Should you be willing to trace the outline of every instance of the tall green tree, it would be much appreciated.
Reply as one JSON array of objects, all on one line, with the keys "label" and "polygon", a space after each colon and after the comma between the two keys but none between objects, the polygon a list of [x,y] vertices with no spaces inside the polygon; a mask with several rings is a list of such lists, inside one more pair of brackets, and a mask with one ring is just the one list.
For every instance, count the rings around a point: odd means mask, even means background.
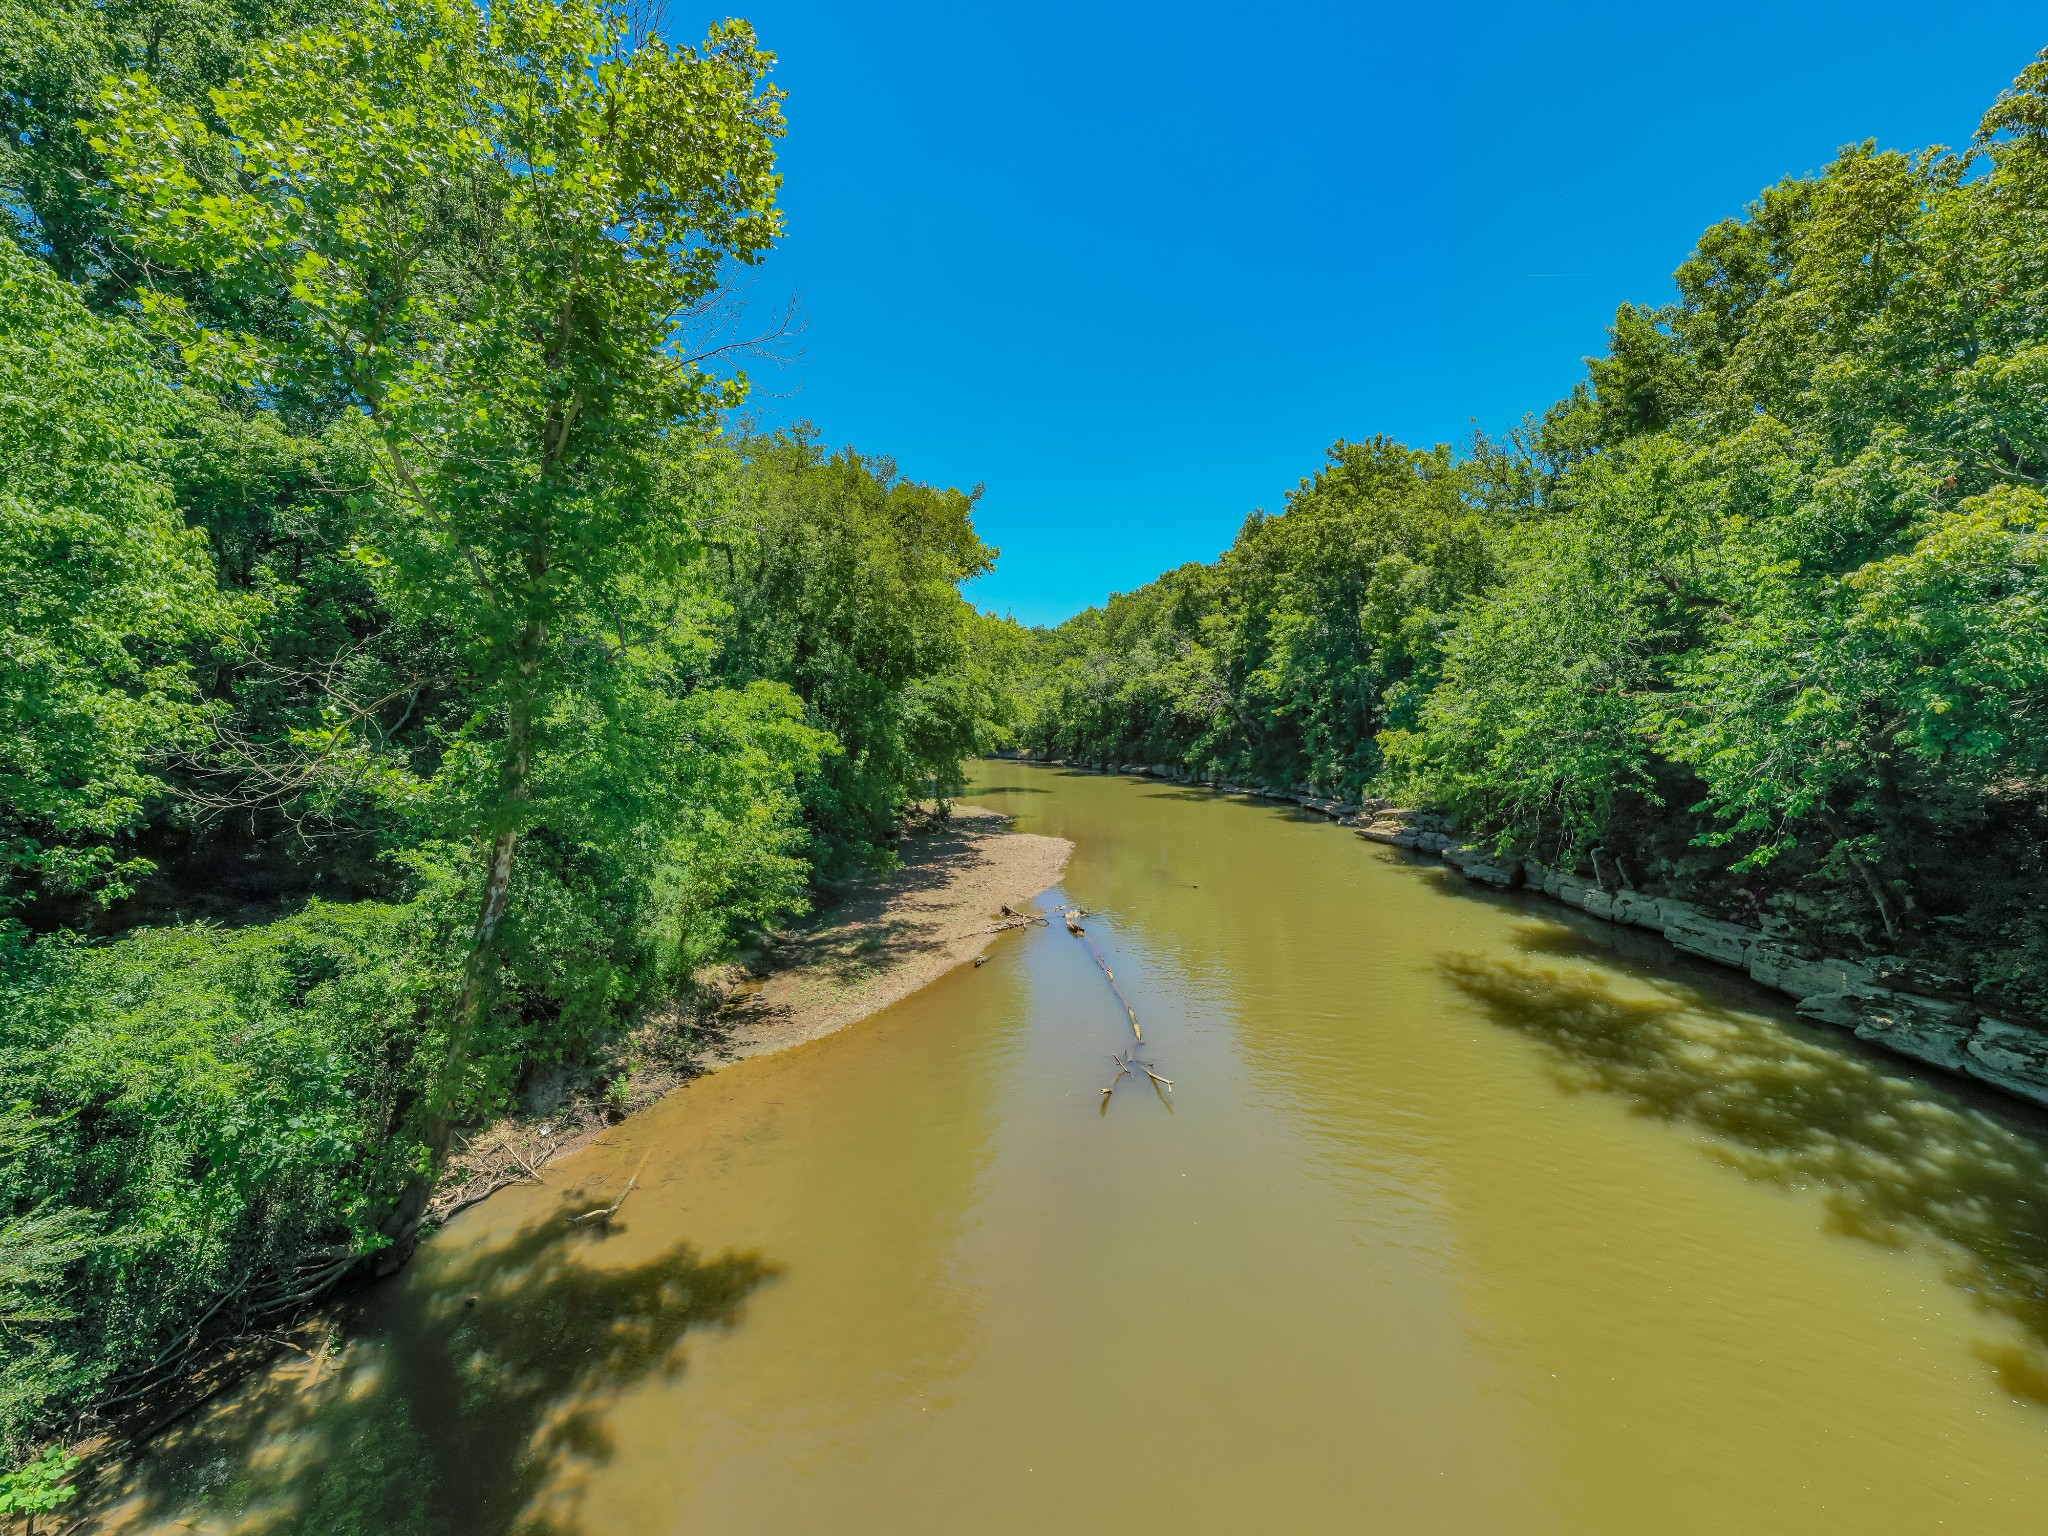
[{"label": "tall green tree", "polygon": [[262,47],[212,100],[213,122],[139,77],[117,87],[98,148],[129,204],[132,239],[155,260],[205,275],[216,293],[289,296],[261,331],[223,326],[177,296],[150,299],[150,316],[199,374],[262,396],[316,395],[348,402],[369,470],[358,551],[398,612],[432,616],[456,628],[476,701],[459,809],[480,853],[478,906],[425,1138],[437,1157],[445,1149],[475,1030],[496,980],[520,839],[534,828],[535,763],[570,683],[601,705],[624,660],[687,623],[684,570],[693,552],[689,448],[742,393],[744,379],[716,377],[687,351],[688,322],[736,263],[757,261],[780,231],[773,146],[783,126],[765,55],[743,22],[717,26],[699,49],[633,35],[623,11],[572,0],[522,0],[485,12],[457,0],[385,0],[352,21]]}]

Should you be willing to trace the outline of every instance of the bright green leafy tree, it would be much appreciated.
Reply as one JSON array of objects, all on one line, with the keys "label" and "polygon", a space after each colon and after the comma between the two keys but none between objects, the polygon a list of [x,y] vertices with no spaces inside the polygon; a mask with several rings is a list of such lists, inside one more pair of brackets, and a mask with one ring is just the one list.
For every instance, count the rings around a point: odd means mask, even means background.
[{"label": "bright green leafy tree", "polygon": [[207,112],[210,90],[232,79],[252,44],[347,8],[346,0],[0,0],[0,222],[24,249],[44,257],[97,310],[121,302],[143,276],[141,262],[122,244],[103,164],[90,142],[105,80],[132,72],[147,75],[167,97]]},{"label": "bright green leafy tree", "polygon": [[183,415],[177,399],[131,326],[94,318],[46,266],[0,245],[0,502],[0,908],[37,895],[92,889],[104,900],[121,895],[145,865],[125,841],[166,788],[158,770],[162,757],[204,733],[204,709],[189,666],[193,653],[232,640],[239,610],[219,594],[203,536],[185,527],[167,477],[168,440]]},{"label": "bright green leafy tree", "polygon": [[892,462],[845,451],[827,456],[808,431],[746,439],[719,484],[712,573],[730,610],[721,627],[717,668],[732,681],[774,680],[795,690],[815,724],[831,732],[839,748],[805,792],[823,863],[835,871],[887,849],[907,801],[959,792],[961,759],[993,744],[990,723],[1003,695],[972,666],[969,636],[975,617],[959,586],[992,567],[995,556],[972,526],[975,494],[920,484],[900,475]]},{"label": "bright green leafy tree", "polygon": [[131,206],[132,238],[157,261],[206,274],[216,291],[289,294],[289,308],[260,333],[219,328],[175,296],[151,303],[152,318],[202,374],[282,397],[296,392],[348,401],[375,466],[359,550],[400,612],[431,613],[459,627],[478,702],[466,738],[490,760],[454,797],[481,849],[478,907],[425,1139],[438,1157],[496,974],[519,842],[534,826],[536,760],[570,679],[602,701],[608,663],[657,643],[684,622],[677,579],[693,550],[689,495],[675,465],[743,384],[717,379],[685,352],[688,319],[719,287],[727,262],[757,260],[779,231],[773,148],[782,126],[768,65],[745,24],[720,25],[697,50],[631,35],[623,13],[573,1],[524,0],[486,13],[450,0],[374,5],[353,22],[263,47],[212,101],[218,127],[138,78],[116,88],[100,149]]}]

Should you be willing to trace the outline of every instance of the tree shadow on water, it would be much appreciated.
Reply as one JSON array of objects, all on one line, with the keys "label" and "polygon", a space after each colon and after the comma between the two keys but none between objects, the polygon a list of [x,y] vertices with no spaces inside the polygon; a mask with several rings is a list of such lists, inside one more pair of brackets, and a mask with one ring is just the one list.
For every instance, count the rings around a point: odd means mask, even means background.
[{"label": "tree shadow on water", "polygon": [[691,1329],[738,1322],[744,1301],[777,1267],[750,1254],[703,1261],[685,1244],[637,1267],[605,1267],[592,1253],[605,1231],[571,1229],[558,1219],[530,1228],[509,1243],[451,1258],[427,1249],[399,1290],[371,1298],[339,1364],[312,1386],[307,1371],[276,1373],[155,1448],[125,1491],[122,1528],[187,1519],[200,1529],[348,1536],[569,1536],[584,1529],[573,1510],[578,1475],[609,1462],[612,1450],[602,1419],[615,1396],[652,1374],[675,1375],[684,1367],[680,1341]]},{"label": "tree shadow on water", "polygon": [[[1886,1247],[1932,1251],[1950,1283],[1969,1294],[1978,1308],[2017,1324],[2017,1339],[1975,1346],[2007,1392],[2048,1407],[2048,1157],[2037,1140],[1944,1098],[1929,1086],[1799,1035],[1763,1017],[1729,1011],[1681,986],[1664,986],[1654,998],[1622,997],[1599,975],[1562,972],[1529,962],[1453,954],[1439,961],[1445,976],[1500,1024],[1540,1041],[1556,1055],[1562,1087],[1619,1095],[1641,1114],[1711,1132],[1718,1140],[1709,1153],[1753,1180],[1822,1190],[1831,1229]],[[1539,933],[1524,948],[1547,949]]]}]

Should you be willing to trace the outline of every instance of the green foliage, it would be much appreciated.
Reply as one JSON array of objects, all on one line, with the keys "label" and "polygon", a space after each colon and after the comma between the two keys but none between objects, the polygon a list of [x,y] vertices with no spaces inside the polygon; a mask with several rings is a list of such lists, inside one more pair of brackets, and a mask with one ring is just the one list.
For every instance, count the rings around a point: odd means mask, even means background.
[{"label": "green foliage", "polygon": [[19,1458],[90,1411],[116,1418],[238,1336],[282,1323],[343,1278],[404,1251],[455,1123],[501,1114],[542,1070],[600,1090],[629,1033],[748,933],[806,909],[821,875],[885,857],[907,800],[952,789],[1008,701],[967,643],[978,623],[958,589],[994,559],[972,530],[973,496],[909,483],[884,461],[823,454],[809,436],[726,445],[717,434],[746,383],[691,349],[701,310],[777,236],[779,96],[747,25],[725,22],[692,50],[635,29],[621,7],[537,0],[487,9],[455,0],[22,6],[0,1],[0,178],[14,240],[0,243],[0,562],[7,574],[0,644],[0,927],[0,1457]]},{"label": "green foliage", "polygon": [[995,562],[972,525],[975,494],[931,487],[901,478],[892,462],[844,451],[828,457],[808,432],[745,439],[717,498],[721,507],[711,570],[731,614],[721,631],[717,670],[734,681],[774,680],[794,690],[814,723],[831,733],[839,748],[805,789],[805,802],[828,868],[864,862],[893,839],[901,810],[912,799],[958,793],[962,758],[990,748],[1006,695],[975,666],[969,640],[978,620],[958,588]]},{"label": "green foliage", "polygon": [[27,1516],[32,1523],[35,1515],[55,1511],[74,1498],[77,1489],[68,1481],[82,1462],[79,1456],[61,1449],[51,1449],[41,1457],[0,1478],[0,1514]]},{"label": "green foliage", "polygon": [[1600,840],[1624,795],[1655,796],[1648,725],[1672,653],[1698,634],[1713,609],[1703,585],[1702,550],[1710,546],[1714,512],[1700,495],[1695,466],[1671,444],[1647,437],[1624,451],[1585,458],[1555,478],[1550,503],[1500,534],[1503,578],[1470,606],[1447,641],[1442,680],[1421,705],[1416,728],[1381,738],[1398,771],[1385,786],[1399,796],[1417,795],[1470,812],[1483,805],[1488,829],[1566,863]]},{"label": "green foliage", "polygon": [[725,260],[753,261],[776,233],[772,140],[780,132],[775,93],[759,85],[768,61],[742,25],[716,29],[700,55],[649,39],[630,49],[619,16],[577,4],[529,3],[487,15],[463,4],[379,6],[356,25],[310,32],[257,51],[240,79],[213,96],[220,132],[140,78],[120,87],[102,147],[130,201],[137,240],[157,258],[207,274],[216,291],[290,295],[284,314],[263,334],[213,325],[175,296],[148,305],[200,372],[225,384],[344,401],[358,410],[378,491],[363,498],[355,554],[399,616],[451,624],[485,710],[504,710],[515,729],[592,653],[609,656],[648,643],[680,622],[675,581],[693,546],[687,488],[660,453],[737,393],[678,355],[677,319],[713,292]]},{"label": "green foliage", "polygon": [[185,527],[165,469],[181,408],[129,326],[91,317],[73,293],[40,264],[0,244],[0,461],[9,466],[0,490],[0,908],[45,890],[95,889],[105,900],[119,897],[144,866],[126,841],[164,788],[154,760],[197,737],[205,717],[191,658],[230,638],[243,611],[218,594],[204,539]]},{"label": "green foliage", "polygon": [[[92,1214],[73,1206],[62,1205],[47,1197],[31,1203],[22,1214],[0,1218],[0,1329],[14,1330],[23,1337],[31,1336],[35,1325],[47,1324],[70,1315],[55,1294],[68,1268],[95,1245]],[[47,1124],[31,1115],[26,1103],[0,1108],[0,1167],[9,1166],[37,1143]]]},{"label": "green foliage", "polygon": [[88,141],[106,78],[144,71],[168,97],[204,112],[210,91],[232,79],[253,41],[292,30],[341,7],[315,0],[0,0],[0,179],[7,232],[23,249],[46,257],[61,276],[77,284],[96,309],[124,299],[140,274],[133,253],[124,249],[110,212],[104,166]]},{"label": "green foliage", "polygon": [[[692,618],[684,571],[694,545],[687,480],[671,457],[744,392],[683,356],[677,322],[716,290],[726,263],[756,261],[779,230],[773,148],[782,126],[764,55],[743,22],[717,26],[699,51],[630,36],[624,13],[571,0],[525,0],[487,13],[459,0],[387,0],[351,22],[256,49],[237,80],[211,95],[219,129],[139,76],[115,88],[98,150],[110,163],[141,249],[239,301],[290,295],[262,332],[213,323],[179,296],[148,296],[144,307],[197,371],[220,385],[347,404],[377,478],[355,552],[399,617],[447,623],[475,702],[461,733],[456,792],[441,796],[448,835],[485,840],[479,913],[426,1133],[437,1158],[445,1150],[491,994],[502,985],[517,842],[530,833],[574,834],[546,820],[536,783],[569,722],[602,728],[634,704],[638,653],[668,651]],[[318,754],[348,756],[346,720],[298,741]]]},{"label": "green foliage", "polygon": [[[832,739],[806,723],[800,702],[777,683],[682,691],[656,675],[643,678],[620,699],[564,691],[544,725],[543,738],[564,745],[538,754],[532,795],[533,830],[524,842],[518,883],[499,938],[499,1006],[480,1021],[454,1107],[464,1119],[504,1108],[525,1074],[545,1063],[588,1064],[622,1021],[687,985],[697,965],[722,956],[736,935],[806,909],[810,874],[798,787],[814,777]],[[470,843],[458,837],[427,837],[403,853],[406,864],[475,903],[477,879]],[[426,821],[445,813],[448,799],[492,793],[495,766],[483,750],[456,750],[444,768]]]},{"label": "green foliage", "polygon": [[315,904],[282,921],[234,931],[206,925],[142,930],[107,946],[55,939],[17,948],[0,982],[0,1076],[19,1099],[12,1155],[0,1164],[0,1208],[39,1216],[80,1211],[29,1278],[40,1301],[0,1328],[0,1442],[14,1449],[51,1415],[140,1386],[153,1362],[174,1361],[202,1317],[251,1323],[290,1314],[297,1293],[380,1245],[375,1220],[418,1156],[401,1130],[403,1105],[421,1090],[420,1054],[445,1008],[449,950],[433,940],[447,906],[430,895],[409,906]]}]

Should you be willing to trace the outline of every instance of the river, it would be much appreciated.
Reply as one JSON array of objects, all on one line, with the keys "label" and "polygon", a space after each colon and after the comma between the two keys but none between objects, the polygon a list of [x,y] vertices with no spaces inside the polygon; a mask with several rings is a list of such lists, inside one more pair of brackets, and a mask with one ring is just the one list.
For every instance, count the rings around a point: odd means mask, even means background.
[{"label": "river", "polygon": [[[347,1346],[316,1380],[282,1369],[179,1433],[148,1463],[107,1529],[475,1536],[1213,1533],[2038,1533],[2048,1517],[2048,1163],[2029,1120],[1797,1020],[1746,982],[1533,898],[1476,894],[1450,873],[1296,811],[1169,785],[1001,762],[979,766],[971,798],[1076,844],[1063,886],[1041,904],[1074,903],[1144,1025],[1145,1053],[1172,1089],[1126,1075],[1105,1100],[1129,1026],[1088,948],[1058,924],[1002,935],[988,959],[833,1037],[698,1080],[553,1170],[458,1217],[350,1321]],[[609,1228],[569,1230],[562,1213],[609,1203],[637,1168],[641,1180]]]}]

